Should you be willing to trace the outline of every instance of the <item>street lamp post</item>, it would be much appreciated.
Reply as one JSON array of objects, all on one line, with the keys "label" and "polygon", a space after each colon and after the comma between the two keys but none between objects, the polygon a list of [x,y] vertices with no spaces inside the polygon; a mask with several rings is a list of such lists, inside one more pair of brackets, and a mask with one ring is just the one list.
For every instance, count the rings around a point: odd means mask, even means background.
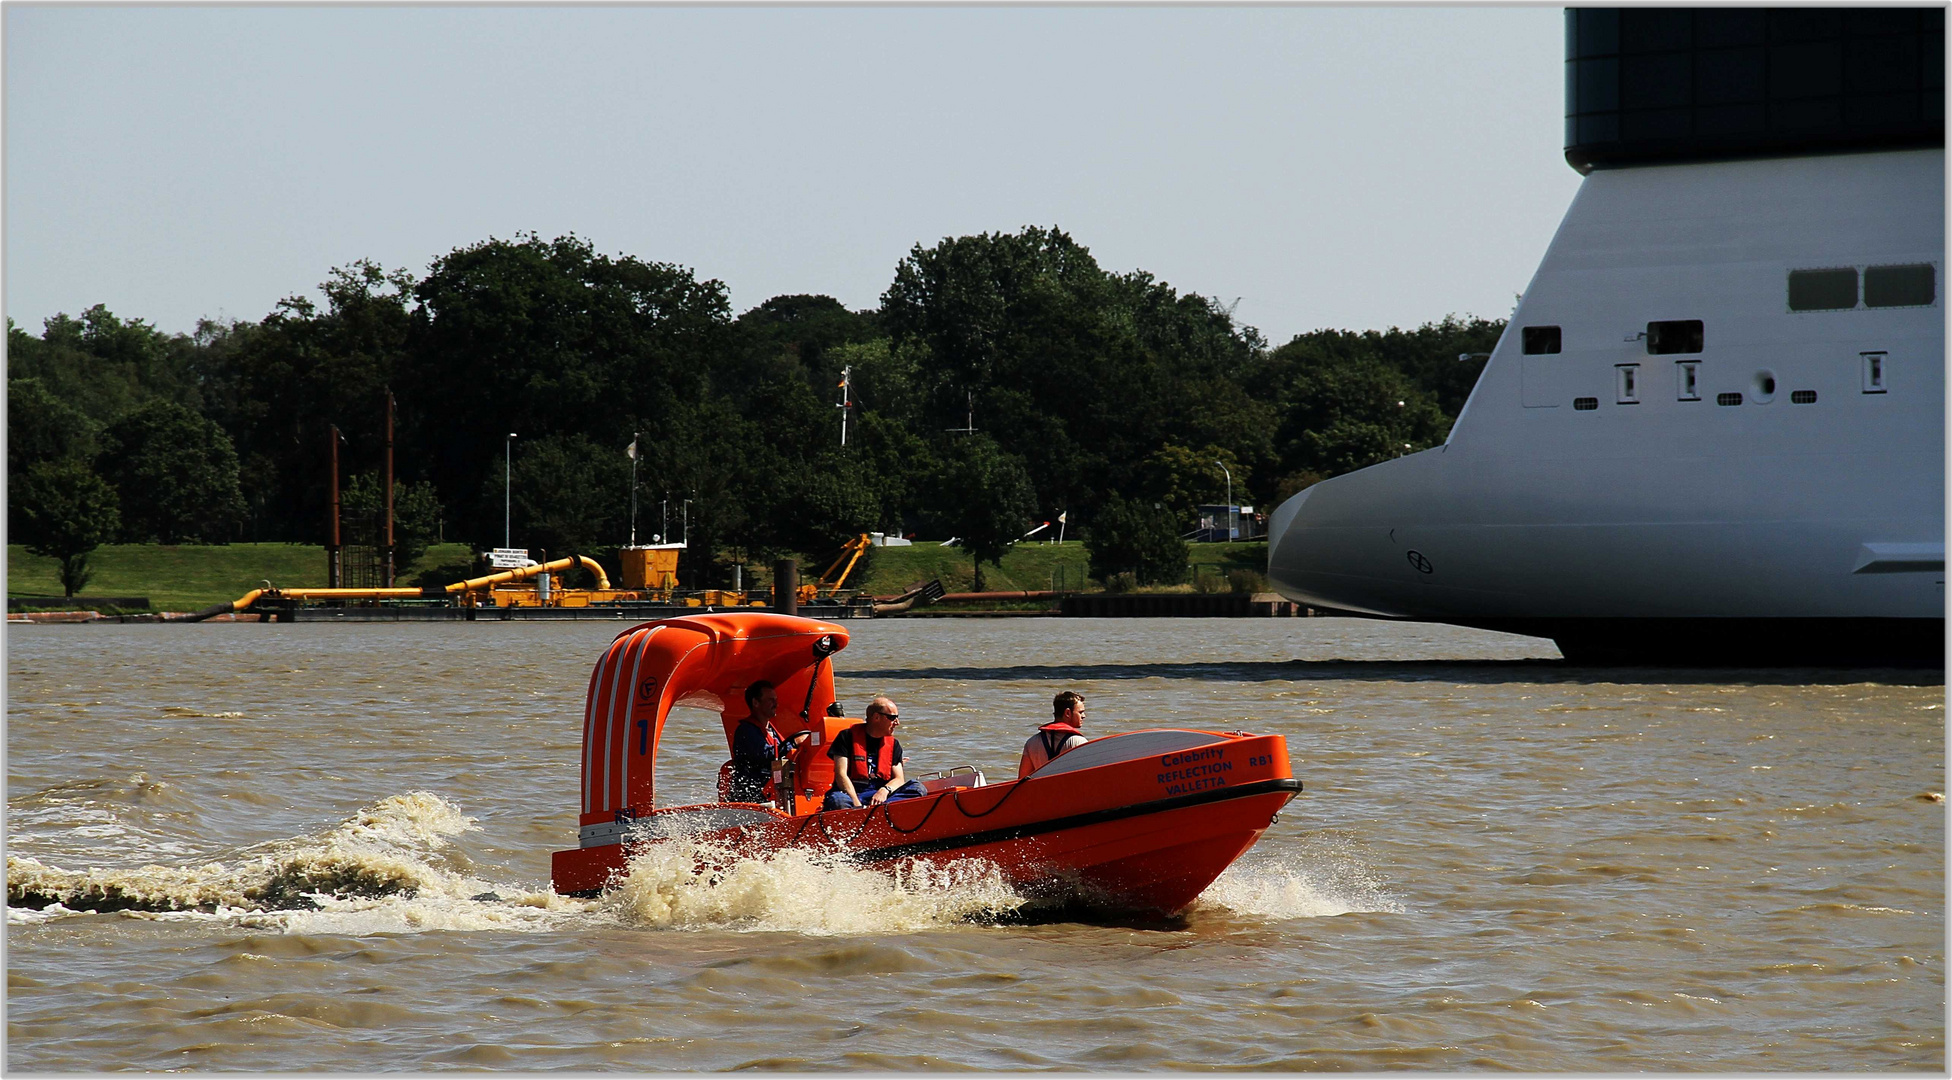
[{"label": "street lamp post", "polygon": [[1220,466],[1226,476],[1227,494],[1227,504],[1229,516],[1229,526],[1227,540],[1231,543],[1236,537],[1235,511],[1231,496],[1231,474],[1223,462],[1215,460],[1215,464]]},{"label": "street lamp post", "polygon": [[633,440],[628,449],[628,454],[631,460],[632,470],[630,512],[630,547],[636,547],[636,524],[638,508],[638,496],[637,469],[639,456],[638,445],[639,432],[633,432]]},{"label": "street lamp post", "polygon": [[515,433],[509,433],[505,442],[505,533],[504,548],[512,547],[511,509],[512,471],[512,440],[519,436]]}]

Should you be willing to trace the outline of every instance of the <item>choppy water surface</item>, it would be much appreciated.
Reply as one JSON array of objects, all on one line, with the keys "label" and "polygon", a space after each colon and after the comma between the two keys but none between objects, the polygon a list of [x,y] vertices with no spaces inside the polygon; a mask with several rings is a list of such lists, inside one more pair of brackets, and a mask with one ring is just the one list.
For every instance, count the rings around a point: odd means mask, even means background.
[{"label": "choppy water surface", "polygon": [[[1011,922],[1011,893],[981,870],[902,879],[790,857],[704,881],[681,851],[640,862],[626,888],[602,902],[561,899],[548,890],[549,851],[574,845],[581,702],[589,667],[616,624],[62,626],[8,629],[8,876],[11,886],[116,893],[149,906],[203,905],[210,911],[8,911],[8,1067],[15,1069],[822,1069],[1513,1068],[1546,1070],[1944,1068],[1944,697],[1937,673],[1608,671],[1562,667],[1548,642],[1464,630],[1347,620],[1048,620],[863,621],[837,662],[843,702],[887,691],[901,703],[911,771],[975,764],[1003,778],[1057,688],[1085,693],[1092,733],[1173,724],[1284,733],[1306,792],[1182,921],[1125,925]],[[659,765],[671,801],[704,798],[726,751],[717,731],[679,713]]]}]

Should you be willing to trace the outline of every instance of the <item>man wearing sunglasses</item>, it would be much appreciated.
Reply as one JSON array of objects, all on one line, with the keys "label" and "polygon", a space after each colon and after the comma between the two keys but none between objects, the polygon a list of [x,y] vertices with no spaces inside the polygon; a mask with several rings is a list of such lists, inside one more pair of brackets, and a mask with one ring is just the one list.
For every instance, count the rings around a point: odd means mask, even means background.
[{"label": "man wearing sunglasses", "polygon": [[867,707],[863,723],[849,729],[836,737],[828,752],[835,765],[835,781],[823,804],[823,811],[879,804],[892,799],[921,797],[927,792],[920,783],[905,780],[902,747],[893,734],[900,720],[897,704],[885,696],[875,698]]}]

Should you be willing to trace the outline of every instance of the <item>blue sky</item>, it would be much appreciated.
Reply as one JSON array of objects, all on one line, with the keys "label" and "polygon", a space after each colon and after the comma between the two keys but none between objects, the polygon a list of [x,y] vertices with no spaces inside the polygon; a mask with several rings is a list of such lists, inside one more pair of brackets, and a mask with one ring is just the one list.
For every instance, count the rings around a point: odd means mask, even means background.
[{"label": "blue sky", "polygon": [[1580,181],[1561,156],[1563,11],[1545,7],[88,7],[5,5],[5,311],[23,327],[95,304],[181,332],[201,317],[260,319],[286,294],[313,295],[331,267],[363,258],[421,273],[440,254],[494,236],[580,234],[602,251],[680,264],[725,282],[738,312],[780,293],[825,292],[856,308],[874,306],[909,248],[953,235],[1057,224],[1114,270],[1144,269],[1180,288],[1220,298],[1277,344],[1307,329],[1410,326],[1451,313],[1504,317],[1527,282]]}]

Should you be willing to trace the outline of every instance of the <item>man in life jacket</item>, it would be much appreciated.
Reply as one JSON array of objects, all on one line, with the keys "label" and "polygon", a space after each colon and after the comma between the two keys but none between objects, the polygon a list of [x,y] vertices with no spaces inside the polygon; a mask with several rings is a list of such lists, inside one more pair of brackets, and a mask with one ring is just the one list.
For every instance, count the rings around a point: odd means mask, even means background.
[{"label": "man in life jacket", "polygon": [[1081,730],[1085,715],[1082,696],[1069,690],[1057,694],[1053,700],[1054,720],[1041,726],[1025,745],[1019,766],[1018,779],[1027,777],[1063,753],[1089,741]]},{"label": "man in life jacket", "polygon": [[919,797],[928,793],[920,783],[906,780],[901,745],[892,732],[899,723],[899,709],[888,697],[877,697],[867,707],[863,724],[857,725],[838,735],[828,752],[835,765],[835,781],[823,804],[823,811],[879,804],[890,800]]},{"label": "man in life jacket", "polygon": [[777,711],[778,700],[773,683],[759,679],[746,688],[745,695],[749,713],[735,729],[732,742],[732,766],[729,799],[736,802],[762,802],[775,766],[789,756],[796,744],[811,737],[810,731],[797,732],[791,739],[783,738],[771,722]]}]

